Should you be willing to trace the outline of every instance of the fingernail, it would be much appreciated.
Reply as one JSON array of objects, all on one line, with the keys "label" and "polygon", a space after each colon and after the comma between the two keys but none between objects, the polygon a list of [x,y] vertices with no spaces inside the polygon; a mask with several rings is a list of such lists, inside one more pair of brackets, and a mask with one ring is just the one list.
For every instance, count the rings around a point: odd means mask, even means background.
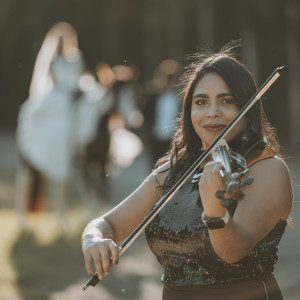
[{"label": "fingernail", "polygon": [[105,272],[105,276],[109,275],[108,274],[108,272]]}]

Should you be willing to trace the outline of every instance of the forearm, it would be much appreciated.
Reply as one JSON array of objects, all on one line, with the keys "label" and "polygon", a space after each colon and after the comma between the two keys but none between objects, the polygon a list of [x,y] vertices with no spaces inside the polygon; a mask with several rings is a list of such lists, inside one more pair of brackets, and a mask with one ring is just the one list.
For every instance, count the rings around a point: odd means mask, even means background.
[{"label": "forearm", "polygon": [[232,218],[224,228],[213,230],[209,230],[209,234],[211,243],[214,250],[218,256],[228,263],[234,263],[238,261],[244,257],[252,250],[253,246],[253,242],[251,236],[248,231],[244,228],[235,223]]},{"label": "forearm", "polygon": [[[253,242],[252,238],[246,227],[242,226],[243,222],[236,223],[235,216],[229,219],[229,221],[224,228],[214,229],[210,229],[208,230],[212,246],[217,255],[225,261],[229,263],[236,262],[248,254],[251,250]],[[206,164],[206,168],[209,172],[210,168],[214,169],[214,173],[205,176],[203,175],[200,181],[199,187],[199,191],[204,211],[205,219],[220,218],[225,216],[226,210],[221,204],[219,199],[216,198],[215,191],[224,189],[224,183],[219,174],[219,166]],[[214,186],[210,183],[215,181]]]}]

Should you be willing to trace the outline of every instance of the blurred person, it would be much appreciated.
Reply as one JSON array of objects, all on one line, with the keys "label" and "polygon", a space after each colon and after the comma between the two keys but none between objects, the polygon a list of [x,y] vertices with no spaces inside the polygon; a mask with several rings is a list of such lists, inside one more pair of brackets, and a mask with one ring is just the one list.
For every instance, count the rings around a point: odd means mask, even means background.
[{"label": "blurred person", "polygon": [[[109,112],[113,104],[108,87],[96,81],[95,77],[90,73],[86,73],[80,78],[79,85],[82,91],[77,110],[77,122],[78,126],[76,132],[77,141],[76,150],[74,157],[75,166],[78,174],[77,178],[84,177],[84,185],[79,189],[82,193],[82,199],[88,198],[89,200],[85,201],[89,208],[88,211],[93,212],[98,209],[100,203],[104,211],[109,203],[109,191],[107,187],[108,181],[107,167],[110,160],[108,153],[110,142],[110,136],[107,125]],[[83,182],[79,181],[79,184]]]},{"label": "blurred person", "polygon": [[[226,208],[216,196],[216,191],[225,189],[225,184],[221,176],[222,164],[208,157],[196,172],[201,178],[193,182],[194,172],[149,224],[144,231],[150,248],[164,268],[162,279],[164,285],[162,299],[166,300],[223,299],[253,300],[264,299],[274,300],[283,298],[273,273],[277,258],[278,245],[284,233],[291,210],[293,197],[288,167],[278,155],[279,145],[274,129],[267,120],[260,99],[252,108],[234,127],[225,138],[232,150],[245,157],[248,163],[249,173],[254,179],[253,183],[242,188],[245,197],[240,201],[234,201]],[[93,276],[93,263],[100,279],[107,275],[112,265],[117,265],[119,258],[118,243],[126,239],[158,202],[203,152],[219,135],[257,90],[255,83],[249,71],[236,57],[234,51],[235,44],[228,44],[216,53],[194,56],[195,61],[187,68],[182,95],[182,111],[169,152],[158,161],[156,168],[142,184],[135,191],[116,207],[101,217],[95,219],[86,226],[82,236],[82,245],[86,269],[89,275]]]},{"label": "blurred person", "polygon": [[133,67],[120,65],[115,66],[112,68],[105,62],[99,62],[96,67],[96,72],[99,83],[106,88],[105,102],[110,104],[98,118],[96,122],[96,129],[92,139],[90,140],[85,149],[82,158],[82,162],[85,174],[85,179],[92,197],[97,198],[103,203],[109,205],[110,201],[110,191],[108,187],[109,174],[120,168],[124,168],[130,166],[136,157],[142,152],[143,144],[138,135],[131,131],[137,131],[142,124],[143,120],[139,107],[138,85],[136,83],[137,72]]},{"label": "blurred person", "polygon": [[[109,92],[108,93],[112,103],[108,115],[108,128],[110,136],[110,140],[108,153],[112,166],[123,168],[130,166],[137,157],[142,153],[143,147],[143,142],[140,136],[140,129],[143,125],[144,119],[142,112],[143,100],[140,87],[137,81],[139,75],[136,67],[124,65],[117,65],[108,70],[108,65],[101,66],[106,70],[106,79],[103,75],[102,80],[108,80],[110,84]],[[101,83],[101,75],[99,80]]]},{"label": "blurred person", "polygon": [[106,88],[107,92],[105,97],[106,101],[109,105],[103,112],[96,121],[96,128],[92,139],[87,144],[82,157],[82,161],[86,182],[88,189],[92,195],[90,196],[105,202],[107,204],[109,204],[109,198],[110,198],[108,185],[108,169],[111,161],[109,153],[111,134],[110,136],[109,123],[109,119],[113,105],[113,99],[110,91],[115,82],[115,76],[110,66],[106,62],[97,63],[96,70],[96,74],[100,85]]},{"label": "blurred person", "polygon": [[175,60],[167,59],[160,63],[155,70],[154,75],[151,92],[148,95],[148,104],[146,109],[148,130],[150,131],[150,150],[152,157],[153,166],[156,161],[168,151],[172,137],[175,131],[176,121],[179,116],[180,108],[177,83],[180,69],[179,63]]},{"label": "blurred person", "polygon": [[[16,193],[15,198],[17,210],[21,213],[21,220],[25,221],[26,212],[40,210],[42,196],[49,196],[50,201],[62,224],[66,224],[66,202],[68,198],[69,183],[74,169],[74,162],[83,150],[94,134],[95,128],[95,120],[107,104],[102,101],[105,91],[103,87],[96,83],[92,76],[86,72],[83,57],[78,47],[77,33],[73,27],[67,23],[61,22],[54,25],[47,33],[37,57],[30,87],[29,97],[22,105],[19,112],[16,136],[20,161],[16,178]],[[48,188],[46,194],[44,188]]]},{"label": "blurred person", "polygon": [[114,99],[114,105],[115,112],[117,112],[123,120],[125,127],[129,130],[134,132],[135,131],[142,126],[144,120],[143,115],[141,111],[141,106],[143,106],[143,100],[140,87],[137,81],[139,73],[136,67],[123,65],[117,65],[112,68],[115,76],[115,83],[113,87]]}]

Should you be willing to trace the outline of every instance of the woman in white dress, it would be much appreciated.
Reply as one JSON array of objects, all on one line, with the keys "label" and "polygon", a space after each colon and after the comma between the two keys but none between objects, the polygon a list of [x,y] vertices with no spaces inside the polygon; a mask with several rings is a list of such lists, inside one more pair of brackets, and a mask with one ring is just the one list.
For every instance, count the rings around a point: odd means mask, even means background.
[{"label": "woman in white dress", "polygon": [[71,25],[61,22],[54,25],[49,31],[46,36],[36,60],[28,99],[24,102],[20,109],[16,136],[18,150],[21,160],[17,174],[16,191],[16,199],[17,208],[24,220],[26,211],[33,211],[38,209],[41,204],[39,200],[41,185],[41,178],[46,179],[49,187],[49,197],[63,225],[66,217],[65,204],[67,197],[67,185],[70,179],[76,156],[79,152],[83,152],[86,145],[92,138],[96,127],[96,122],[101,112],[107,109],[107,105],[99,105],[106,91],[101,85],[97,84],[91,75],[86,75],[83,59],[78,47],[77,33]]}]

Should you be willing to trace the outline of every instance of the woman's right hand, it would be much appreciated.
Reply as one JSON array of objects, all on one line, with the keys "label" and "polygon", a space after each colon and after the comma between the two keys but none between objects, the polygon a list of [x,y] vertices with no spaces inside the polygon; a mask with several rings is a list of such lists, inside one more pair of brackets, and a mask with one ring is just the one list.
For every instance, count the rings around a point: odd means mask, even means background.
[{"label": "woman's right hand", "polygon": [[116,207],[103,216],[92,220],[85,228],[82,235],[82,248],[84,256],[86,269],[89,275],[93,277],[93,268],[92,264],[94,263],[100,281],[109,271],[111,265],[118,264],[119,254],[119,250],[116,244],[124,241],[143,220],[160,198],[162,193],[162,187],[170,167],[168,162],[150,174],[136,190]]},{"label": "woman's right hand", "polygon": [[84,253],[85,266],[89,276],[93,276],[94,273],[92,264],[94,261],[95,268],[99,278],[101,281],[107,274],[108,276],[109,270],[111,265],[117,265],[119,258],[119,251],[117,246],[112,239],[107,239],[92,235],[86,235],[83,240],[82,245],[83,255]]}]

